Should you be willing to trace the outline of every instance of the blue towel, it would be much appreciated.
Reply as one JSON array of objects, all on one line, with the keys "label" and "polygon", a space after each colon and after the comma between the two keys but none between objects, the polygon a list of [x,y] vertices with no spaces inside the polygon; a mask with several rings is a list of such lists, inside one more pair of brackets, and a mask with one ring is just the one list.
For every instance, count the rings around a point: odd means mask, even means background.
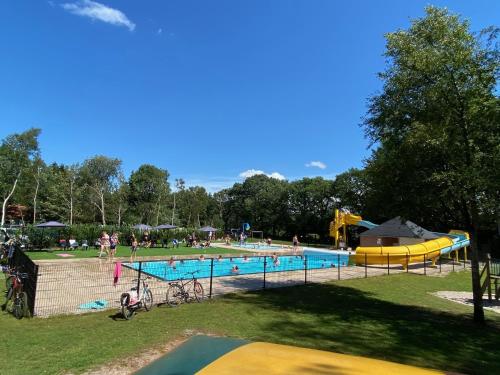
[{"label": "blue towel", "polygon": [[95,300],[97,301],[93,301],[82,304],[78,307],[81,309],[102,309],[106,307],[108,303],[106,300]]}]

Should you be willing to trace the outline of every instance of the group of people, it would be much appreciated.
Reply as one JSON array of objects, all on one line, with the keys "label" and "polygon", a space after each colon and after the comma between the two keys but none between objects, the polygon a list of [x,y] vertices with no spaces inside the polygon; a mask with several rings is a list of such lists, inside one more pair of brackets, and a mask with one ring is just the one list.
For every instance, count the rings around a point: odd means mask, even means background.
[{"label": "group of people", "polygon": [[119,243],[119,233],[115,232],[110,236],[106,231],[103,231],[100,238],[100,246],[99,259],[105,253],[109,261],[113,260],[116,253],[116,249]]},{"label": "group of people", "polygon": [[207,248],[211,246],[211,236],[209,235],[207,239],[208,240],[203,241],[197,239],[194,233],[189,235],[188,235],[185,240],[186,244],[187,247],[200,248]]}]

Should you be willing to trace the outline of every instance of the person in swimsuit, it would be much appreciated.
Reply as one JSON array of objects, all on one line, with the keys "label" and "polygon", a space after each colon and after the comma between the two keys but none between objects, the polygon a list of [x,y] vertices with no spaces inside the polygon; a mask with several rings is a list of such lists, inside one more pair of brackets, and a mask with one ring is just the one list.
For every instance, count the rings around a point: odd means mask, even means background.
[{"label": "person in swimsuit", "polygon": [[293,244],[293,250],[294,252],[298,251],[299,241],[298,242],[298,237],[299,236],[295,235],[292,240]]},{"label": "person in swimsuit", "polygon": [[112,234],[112,235],[110,238],[110,245],[109,260],[112,261],[115,255],[117,246],[119,242],[118,235],[118,233],[116,232]]},{"label": "person in swimsuit", "polygon": [[99,257],[101,257],[102,253],[105,252],[109,257],[110,243],[110,238],[106,231],[103,231],[100,240],[100,250]]},{"label": "person in swimsuit", "polygon": [[134,234],[132,234],[131,237],[131,253],[130,262],[136,261],[135,260],[138,246],[138,242]]}]

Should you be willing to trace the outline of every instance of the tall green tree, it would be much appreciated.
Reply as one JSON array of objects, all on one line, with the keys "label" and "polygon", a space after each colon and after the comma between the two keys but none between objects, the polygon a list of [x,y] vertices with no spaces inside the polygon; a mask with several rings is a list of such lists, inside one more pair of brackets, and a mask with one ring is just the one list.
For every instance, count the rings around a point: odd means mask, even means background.
[{"label": "tall green tree", "polygon": [[138,221],[158,225],[160,214],[166,203],[170,189],[168,182],[169,174],[167,170],[161,169],[149,164],[145,164],[140,166],[137,171],[132,172],[129,182],[129,201],[130,211],[132,211]]},{"label": "tall green tree", "polygon": [[386,49],[387,67],[380,75],[384,85],[381,93],[370,98],[368,115],[364,123],[367,134],[373,142],[379,144],[381,151],[375,153],[371,162],[373,168],[384,167],[385,177],[391,180],[393,197],[389,202],[397,208],[412,208],[422,204],[444,203],[471,234],[471,250],[472,282],[474,297],[474,317],[476,321],[484,321],[478,262],[478,232],[481,215],[488,214],[498,218],[500,203],[500,135],[499,100],[495,93],[499,69],[499,56],[495,41],[496,32],[492,30],[481,34],[473,34],[470,30],[469,23],[445,9],[427,7],[425,17],[414,20],[408,30],[400,30],[386,35],[387,43]]},{"label": "tall green tree", "polygon": [[122,175],[121,166],[121,160],[104,156],[96,156],[86,160],[83,164],[80,171],[80,175],[87,188],[90,200],[90,203],[96,207],[100,213],[102,225],[106,225],[106,202],[110,195],[118,188],[120,179]]},{"label": "tall green tree", "polygon": [[2,199],[2,210],[0,226],[5,225],[6,211],[8,203],[15,191],[19,181],[32,165],[33,161],[39,157],[38,136],[42,130],[33,128],[22,133],[9,135],[3,140],[0,146],[0,199]]},{"label": "tall green tree", "polygon": [[334,183],[330,180],[326,180],[320,177],[314,178],[304,178],[290,183],[288,187],[288,206],[290,223],[286,229],[289,234],[316,234],[326,240],[328,233],[329,223],[332,219],[332,213],[335,206]]}]

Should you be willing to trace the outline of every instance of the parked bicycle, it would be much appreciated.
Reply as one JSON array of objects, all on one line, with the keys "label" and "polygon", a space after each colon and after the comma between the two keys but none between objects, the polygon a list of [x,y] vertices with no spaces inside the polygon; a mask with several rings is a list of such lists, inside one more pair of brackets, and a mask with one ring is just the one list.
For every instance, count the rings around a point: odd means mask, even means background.
[{"label": "parked bicycle", "polygon": [[23,280],[25,280],[29,277],[27,273],[22,273],[14,269],[8,269],[8,275],[6,278],[6,299],[5,303],[1,306],[2,310],[6,310],[14,315],[17,319],[21,319],[24,317],[29,317],[28,298],[27,293],[23,289]]},{"label": "parked bicycle", "polygon": [[166,294],[166,303],[170,306],[174,307],[186,302],[193,300],[197,302],[201,302],[204,297],[204,292],[203,287],[200,282],[196,279],[194,275],[199,272],[199,270],[192,272],[187,273],[191,275],[191,279],[187,280],[181,279],[178,281],[170,282]]},{"label": "parked bicycle", "polygon": [[121,311],[122,315],[126,320],[130,320],[138,309],[143,308],[147,311],[151,310],[153,306],[153,296],[151,291],[146,280],[151,278],[148,275],[148,277],[132,280],[137,283],[139,281],[142,285],[138,294],[137,286],[132,288],[129,292],[122,293],[120,299]]}]

